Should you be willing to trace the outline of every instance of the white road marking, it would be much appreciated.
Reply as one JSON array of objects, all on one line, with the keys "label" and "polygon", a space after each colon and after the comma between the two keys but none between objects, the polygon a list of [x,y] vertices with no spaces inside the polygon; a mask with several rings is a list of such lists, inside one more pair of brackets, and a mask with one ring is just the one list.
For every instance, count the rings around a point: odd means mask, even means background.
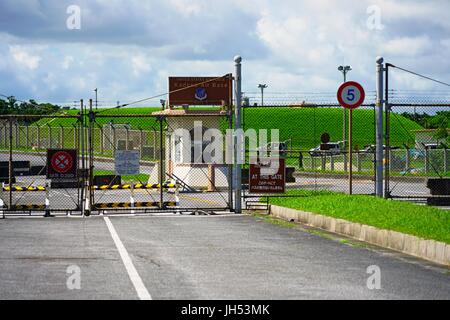
[{"label": "white road marking", "polygon": [[144,285],[141,278],[133,264],[131,259],[127,251],[119,237],[112,223],[108,217],[104,217],[104,220],[112,237],[112,238],[121,257],[123,263],[139,297],[142,300],[153,300],[150,294]]}]

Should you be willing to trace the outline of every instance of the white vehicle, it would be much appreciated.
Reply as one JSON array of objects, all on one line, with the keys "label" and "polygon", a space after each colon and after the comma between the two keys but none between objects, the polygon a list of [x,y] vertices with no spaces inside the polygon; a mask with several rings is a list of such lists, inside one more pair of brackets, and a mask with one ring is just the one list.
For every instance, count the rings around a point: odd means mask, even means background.
[{"label": "white vehicle", "polygon": [[341,154],[341,149],[343,145],[343,141],[339,141],[341,142],[335,142],[327,143],[327,150],[321,150],[321,145],[320,145],[315,148],[309,150],[309,154],[313,157],[315,157],[325,155],[337,155]]}]

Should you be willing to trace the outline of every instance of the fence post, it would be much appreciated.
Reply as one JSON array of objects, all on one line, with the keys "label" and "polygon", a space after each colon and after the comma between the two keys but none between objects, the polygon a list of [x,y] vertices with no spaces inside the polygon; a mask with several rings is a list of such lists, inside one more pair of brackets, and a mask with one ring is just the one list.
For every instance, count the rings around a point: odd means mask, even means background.
[{"label": "fence post", "polygon": [[40,150],[41,148],[41,132],[40,130],[41,128],[38,124],[37,126],[37,149]]},{"label": "fence post", "polygon": [[9,189],[9,209],[11,209],[13,200],[12,197],[12,193],[13,181],[12,183],[13,177],[13,128],[12,130],[13,119],[11,116],[9,119],[9,175],[8,179]]},{"label": "fence post", "polygon": [[357,169],[358,173],[361,173],[362,170],[361,157],[359,150],[357,153]]},{"label": "fence post", "polygon": [[64,148],[64,141],[65,143],[64,139],[65,141],[64,136],[64,131],[65,131],[63,126],[61,124],[60,127],[60,147],[63,148]]},{"label": "fence post", "polygon": [[448,168],[448,149],[446,148],[444,148],[444,173],[448,172],[449,171]]},{"label": "fence post", "polygon": [[15,126],[15,142],[16,148],[20,148],[20,141],[19,136],[20,138],[19,132],[19,128],[17,120],[16,119]]},{"label": "fence post", "polygon": [[322,162],[322,166],[320,167],[322,167],[322,171],[325,171],[326,169],[326,157],[327,159],[326,155],[322,155],[322,160],[321,158]]},{"label": "fence post", "polygon": [[376,67],[376,74],[377,82],[376,88],[377,92],[376,103],[376,149],[375,157],[376,169],[376,174],[375,178],[376,182],[375,194],[379,197],[383,197],[383,75],[384,69],[383,64],[384,60],[381,56],[376,59],[377,66]]},{"label": "fence post", "polygon": [[333,153],[330,158],[330,168],[331,172],[334,172],[335,168],[335,163],[334,163],[335,161]]},{"label": "fence post", "polygon": [[29,124],[26,124],[26,148],[29,149],[30,147],[29,131]]},{"label": "fence post", "polygon": [[100,133],[100,154],[103,155],[104,153],[104,135],[103,126],[101,127],[99,127]]},{"label": "fence post", "polygon": [[405,172],[408,172],[410,169],[411,160],[410,156],[411,157],[409,148],[404,149],[406,150],[406,154],[405,159],[406,159],[405,168]]}]

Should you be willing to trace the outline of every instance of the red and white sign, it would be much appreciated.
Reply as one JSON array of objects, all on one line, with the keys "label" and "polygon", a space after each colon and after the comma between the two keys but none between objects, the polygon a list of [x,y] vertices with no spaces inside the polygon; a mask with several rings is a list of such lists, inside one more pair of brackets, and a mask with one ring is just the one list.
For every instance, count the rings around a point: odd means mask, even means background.
[{"label": "red and white sign", "polygon": [[52,149],[47,150],[47,178],[52,179],[71,179],[76,178],[77,174],[77,151],[72,149],[64,150]]},{"label": "red and white sign", "polygon": [[365,99],[365,92],[362,86],[358,83],[353,81],[343,83],[338,90],[337,97],[338,101],[344,108],[349,109],[355,109],[361,106]]},{"label": "red and white sign", "polygon": [[57,172],[61,173],[65,173],[69,171],[72,168],[73,164],[73,160],[71,155],[65,151],[59,151],[52,156],[51,162],[53,169]]}]

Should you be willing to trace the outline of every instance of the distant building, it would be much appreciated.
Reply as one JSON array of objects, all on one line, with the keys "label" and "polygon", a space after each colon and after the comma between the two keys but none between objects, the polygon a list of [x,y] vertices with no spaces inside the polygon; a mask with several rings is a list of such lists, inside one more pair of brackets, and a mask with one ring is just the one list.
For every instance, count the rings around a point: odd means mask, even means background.
[{"label": "distant building", "polygon": [[[423,129],[421,130],[414,130],[415,136],[415,142],[416,148],[423,148],[423,144],[436,144],[445,143],[445,139],[437,139],[434,137],[436,133],[439,130],[435,129]],[[447,130],[450,136],[450,128]]]}]

